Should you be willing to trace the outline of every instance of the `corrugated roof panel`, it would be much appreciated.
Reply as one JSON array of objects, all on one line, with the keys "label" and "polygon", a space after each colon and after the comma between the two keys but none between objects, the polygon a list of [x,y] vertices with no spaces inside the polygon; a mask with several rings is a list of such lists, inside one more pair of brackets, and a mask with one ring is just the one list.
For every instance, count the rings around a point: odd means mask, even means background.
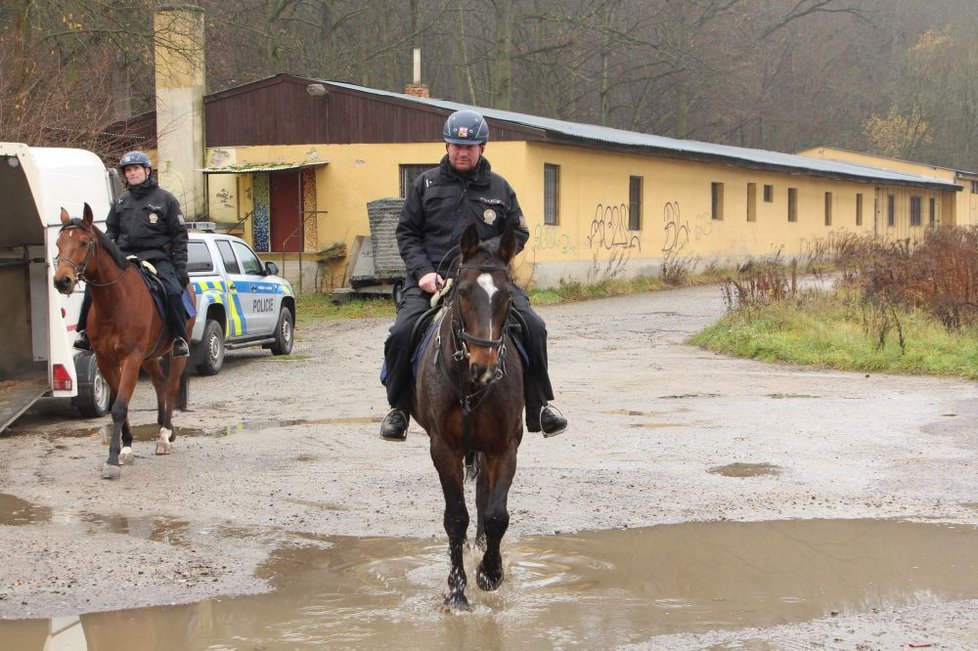
[{"label": "corrugated roof panel", "polygon": [[319,81],[354,91],[427,105],[447,110],[474,109],[490,119],[501,120],[546,131],[559,136],[593,142],[597,144],[647,149],[677,155],[721,158],[760,166],[830,175],[835,175],[888,183],[937,186],[950,190],[961,190],[960,186],[950,181],[864,165],[831,161],[792,154],[673,138],[554,119],[514,112],[468,105],[440,99],[423,98],[333,81]]}]

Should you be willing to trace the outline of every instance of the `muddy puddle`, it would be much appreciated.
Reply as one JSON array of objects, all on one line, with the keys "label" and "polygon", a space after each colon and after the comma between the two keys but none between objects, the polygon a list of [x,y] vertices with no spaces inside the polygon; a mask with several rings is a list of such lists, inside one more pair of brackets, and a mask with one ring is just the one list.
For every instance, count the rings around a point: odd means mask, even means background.
[{"label": "muddy puddle", "polygon": [[260,595],[215,598],[203,602],[39,620],[0,622],[0,635],[4,648],[89,650],[142,649],[308,649],[331,648],[400,649],[517,648],[521,649],[604,648],[646,641],[657,635],[797,623],[824,616],[978,597],[978,528],[876,520],[820,520],[747,523],[694,523],[638,529],[520,538],[503,542],[507,580],[495,593],[482,593],[473,582],[476,552],[468,553],[470,613],[445,613],[440,606],[449,566],[443,537],[428,539],[329,538],[323,545],[280,548],[259,572],[274,591]]},{"label": "muddy puddle", "polygon": [[[381,417],[343,417],[341,418],[297,419],[253,421],[246,421],[219,428],[205,429],[176,426],[177,437],[221,437],[235,434],[260,432],[270,429],[311,425],[364,424],[382,421]],[[100,439],[104,445],[108,445],[111,440],[113,426],[110,422],[101,426],[81,428],[58,433],[54,436],[74,438],[87,438]],[[146,424],[132,425],[131,430],[134,442],[152,442],[158,440],[160,428],[155,422]]]}]

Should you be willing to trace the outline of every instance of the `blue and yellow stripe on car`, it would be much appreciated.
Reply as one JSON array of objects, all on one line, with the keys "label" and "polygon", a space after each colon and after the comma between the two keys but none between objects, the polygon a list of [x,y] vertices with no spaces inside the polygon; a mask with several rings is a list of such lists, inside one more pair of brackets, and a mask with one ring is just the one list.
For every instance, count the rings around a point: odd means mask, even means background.
[{"label": "blue and yellow stripe on car", "polygon": [[[233,284],[222,280],[214,281],[197,281],[193,283],[195,291],[199,297],[202,297],[205,306],[217,303],[225,306],[227,321],[225,336],[238,336],[246,334],[247,325],[244,319],[239,297],[236,289]],[[200,311],[206,312],[206,308]]]}]

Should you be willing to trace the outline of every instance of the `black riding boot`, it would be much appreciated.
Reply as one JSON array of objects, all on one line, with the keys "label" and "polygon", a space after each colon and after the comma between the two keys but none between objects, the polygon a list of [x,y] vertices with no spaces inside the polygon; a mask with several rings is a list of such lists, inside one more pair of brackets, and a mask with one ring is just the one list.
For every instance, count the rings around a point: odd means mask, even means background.
[{"label": "black riding boot", "polygon": [[91,298],[86,289],[80,309],[76,329],[77,333],[73,345],[75,349],[87,351],[91,350],[91,345],[86,331],[88,314],[91,302]]},{"label": "black riding boot", "polygon": [[172,295],[168,297],[169,302],[168,319],[169,325],[173,338],[172,357],[176,358],[189,356],[189,338],[186,328],[186,312],[183,306],[181,295]]}]

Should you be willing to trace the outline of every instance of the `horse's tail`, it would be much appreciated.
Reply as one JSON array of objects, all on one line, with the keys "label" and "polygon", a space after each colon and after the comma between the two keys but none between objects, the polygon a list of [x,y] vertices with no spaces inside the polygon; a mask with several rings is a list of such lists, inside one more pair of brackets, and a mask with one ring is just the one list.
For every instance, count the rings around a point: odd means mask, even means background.
[{"label": "horse's tail", "polygon": [[190,391],[189,387],[190,377],[189,364],[186,364],[181,374],[176,403],[176,408],[181,411],[186,411],[189,403],[189,397]]},{"label": "horse's tail", "polygon": [[480,468],[482,464],[482,453],[472,450],[468,450],[464,457],[465,481],[469,481],[473,480],[478,476]]}]

